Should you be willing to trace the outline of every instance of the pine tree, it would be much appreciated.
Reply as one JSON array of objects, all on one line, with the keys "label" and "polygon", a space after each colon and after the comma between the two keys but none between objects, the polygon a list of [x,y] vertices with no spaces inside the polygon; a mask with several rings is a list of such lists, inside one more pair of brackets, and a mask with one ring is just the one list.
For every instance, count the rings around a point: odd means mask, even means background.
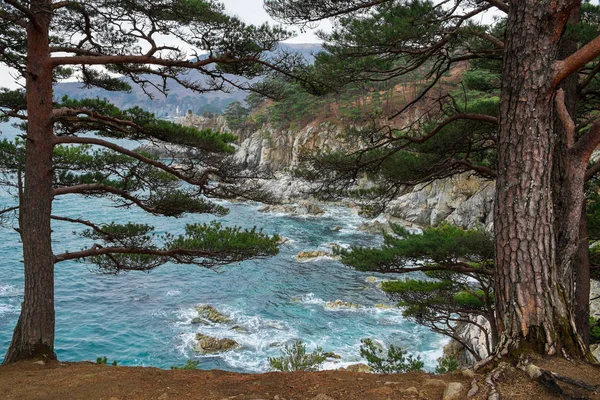
[{"label": "pine tree", "polygon": [[[469,171],[496,179],[494,224],[495,260],[495,316],[499,337],[495,355],[517,356],[523,351],[590,359],[586,338],[590,273],[585,236],[584,185],[600,168],[597,164],[587,167],[592,152],[600,142],[600,121],[595,111],[584,103],[597,104],[598,60],[600,53],[600,34],[597,22],[597,7],[581,1],[569,0],[551,2],[486,0],[479,2],[456,1],[439,4],[429,1],[328,1],[266,0],[267,10],[285,22],[308,23],[327,18],[334,18],[334,31],[324,37],[329,53],[317,58],[317,72],[308,71],[307,76],[318,77],[312,88],[327,90],[349,82],[392,80],[418,73],[426,79],[415,97],[389,117],[391,121],[404,118],[403,130],[385,122],[362,134],[368,144],[348,157],[340,154],[323,154],[316,163],[319,169],[313,176],[325,177],[333,191],[346,189],[366,171],[396,183],[383,186],[383,196],[394,197],[403,185]],[[499,87],[497,98],[485,100],[492,110],[482,110],[483,103],[466,92],[461,96],[450,94],[445,85],[466,61],[497,72]],[[491,9],[504,15],[495,25],[488,26],[473,22]],[[426,150],[446,145],[445,157]],[[424,111],[418,109],[424,100],[435,105]],[[442,137],[462,129],[464,135]],[[494,157],[485,156],[491,148]]]},{"label": "pine tree", "polygon": [[[270,61],[264,52],[276,50],[277,43],[289,35],[283,30],[266,26],[249,26],[225,13],[222,5],[211,0],[128,0],[124,1],[90,0],[81,1],[11,0],[0,3],[0,63],[15,69],[25,80],[25,91],[2,91],[0,98],[0,117],[21,120],[26,134],[18,143],[1,142],[1,169],[12,174],[18,195],[18,205],[3,211],[17,211],[19,231],[23,245],[25,292],[21,312],[4,363],[36,358],[55,359],[54,265],[67,260],[81,260],[95,263],[103,271],[114,273],[131,270],[149,270],[166,262],[187,263],[210,267],[277,254],[277,238],[255,230],[224,227],[217,223],[188,225],[181,236],[155,234],[153,227],[140,223],[99,224],[92,221],[69,218],[51,213],[53,200],[68,195],[109,197],[119,206],[136,206],[149,213],[176,217],[186,213],[210,213],[221,216],[227,211],[209,198],[252,197],[256,188],[235,183],[245,176],[227,155],[233,151],[234,135],[184,127],[160,120],[137,107],[122,110],[100,99],[53,99],[53,84],[60,79],[76,76],[86,85],[112,90],[129,90],[132,85],[139,85],[148,95],[167,94],[169,84],[175,83],[198,92],[221,90],[230,86],[247,87],[247,79],[256,77],[275,64],[282,71],[294,57]],[[88,249],[53,254],[51,221],[70,223],[85,229],[80,234],[94,243]],[[171,157],[159,158],[121,146],[112,139],[130,139],[175,144],[187,156],[179,161]],[[201,78],[195,80],[185,71],[196,71]]]}]

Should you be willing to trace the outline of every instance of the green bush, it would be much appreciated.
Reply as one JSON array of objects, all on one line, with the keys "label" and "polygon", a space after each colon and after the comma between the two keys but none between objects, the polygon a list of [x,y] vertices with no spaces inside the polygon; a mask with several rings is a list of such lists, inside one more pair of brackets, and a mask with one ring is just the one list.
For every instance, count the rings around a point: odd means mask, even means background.
[{"label": "green bush", "polygon": [[435,369],[435,374],[443,374],[450,373],[458,369],[459,365],[458,361],[456,358],[449,356],[445,357],[441,357],[437,359],[438,365]]},{"label": "green bush", "polygon": [[377,373],[399,373],[420,371],[424,368],[424,364],[419,355],[415,357],[407,352],[402,348],[390,345],[385,355],[384,349],[380,346],[376,344],[370,339],[362,339],[361,342],[360,352],[361,356],[365,357],[370,368]]},{"label": "green bush", "polygon": [[590,318],[590,343],[600,343],[600,319],[595,319],[591,317]]},{"label": "green bush", "polygon": [[[104,357],[99,357],[96,359],[96,363],[102,365],[106,365],[108,364],[108,360],[106,356]],[[113,366],[117,366],[117,360],[112,360],[114,361],[110,364]]]},{"label": "green bush", "polygon": [[309,354],[306,353],[306,346],[299,340],[292,345],[286,345],[282,353],[282,357],[274,358],[269,358],[269,362],[272,369],[284,372],[301,371],[318,371],[320,367],[327,357],[319,346],[316,350]]},{"label": "green bush", "polygon": [[185,365],[180,367],[176,366],[171,366],[170,369],[173,370],[196,370],[200,362],[201,361],[193,360],[187,360],[186,364]]}]

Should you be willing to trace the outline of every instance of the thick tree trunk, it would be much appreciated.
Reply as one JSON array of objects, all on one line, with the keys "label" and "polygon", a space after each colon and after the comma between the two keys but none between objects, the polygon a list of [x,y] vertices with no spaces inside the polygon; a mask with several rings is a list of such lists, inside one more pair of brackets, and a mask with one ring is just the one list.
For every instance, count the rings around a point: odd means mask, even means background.
[{"label": "thick tree trunk", "polygon": [[[495,290],[497,302],[497,319],[500,336],[499,352],[514,355],[527,351],[550,355],[560,353],[581,358],[585,352],[583,343],[576,330],[573,315],[573,275],[565,277],[561,269],[564,255],[557,254],[553,189],[553,172],[555,144],[554,129],[554,99],[553,92],[554,70],[548,66],[553,65],[557,57],[560,37],[570,10],[561,1],[545,3],[529,0],[511,3],[505,41],[498,149],[498,176],[495,206],[496,270]],[[578,238],[580,206],[577,210],[576,230]]]},{"label": "thick tree trunk", "polygon": [[49,41],[50,1],[31,1],[31,10],[37,18],[29,23],[27,30],[28,37],[27,48],[28,57],[26,78],[28,117],[24,193],[21,204],[21,217],[20,225],[23,249],[25,280],[24,300],[18,322],[9,348],[4,360],[4,364],[27,359],[55,359],[54,346],[55,321],[54,298],[54,257],[51,246],[51,235],[50,218],[53,193],[52,182],[52,161],[53,139],[52,114],[52,67],[50,61]]},{"label": "thick tree trunk", "polygon": [[[569,151],[576,137],[567,131],[559,118],[555,118],[555,134],[556,138],[553,171],[553,201],[555,216],[555,231],[557,235],[557,258],[561,264],[560,268],[564,275],[574,280],[574,286],[566,283],[566,287],[573,287],[575,301],[573,313],[575,317],[575,326],[587,348],[589,344],[589,293],[590,289],[589,256],[589,250],[585,206],[584,179],[583,174],[588,160],[582,162]],[[563,81],[560,86],[564,92],[565,108],[572,119],[576,114],[579,94],[577,90],[578,80],[577,74],[572,74]],[[578,47],[577,39],[572,35],[565,35],[561,40],[559,48],[558,59],[563,60],[577,51]],[[579,7],[575,7],[570,16],[569,23],[576,25],[579,21]],[[578,178],[573,179],[573,168],[581,169],[574,175]]]}]

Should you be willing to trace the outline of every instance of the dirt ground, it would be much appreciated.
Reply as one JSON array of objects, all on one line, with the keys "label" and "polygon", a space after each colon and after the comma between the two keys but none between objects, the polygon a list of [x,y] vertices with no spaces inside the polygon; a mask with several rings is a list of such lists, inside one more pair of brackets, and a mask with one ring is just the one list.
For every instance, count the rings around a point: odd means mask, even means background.
[{"label": "dirt ground", "polygon": [[[0,399],[89,400],[162,400],[185,399],[216,400],[409,400],[442,399],[447,383],[454,382],[464,385],[458,399],[465,399],[473,379],[460,373],[444,375],[433,375],[422,373],[392,374],[384,375],[338,371],[250,374],[240,374],[214,370],[210,371],[161,370],[156,368],[128,367],[116,367],[85,362],[79,363],[62,363],[54,362],[42,365],[29,362],[0,367]],[[570,398],[552,395],[542,386],[526,377],[521,371],[511,370],[499,378],[498,386],[504,399],[553,399]],[[560,373],[591,384],[600,384],[600,368],[584,365],[548,363],[540,367],[562,368]],[[485,375],[477,374],[474,379],[479,380],[480,391],[473,399],[482,400],[487,398],[487,388],[484,382]],[[600,395],[587,392],[584,397],[576,393],[577,398],[600,399]]]}]

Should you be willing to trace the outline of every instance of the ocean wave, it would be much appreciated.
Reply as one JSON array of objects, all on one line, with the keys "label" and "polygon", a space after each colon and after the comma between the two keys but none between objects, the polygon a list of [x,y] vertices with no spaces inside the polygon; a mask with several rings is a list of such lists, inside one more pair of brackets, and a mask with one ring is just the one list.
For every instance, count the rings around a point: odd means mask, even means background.
[{"label": "ocean wave", "polygon": [[0,285],[0,297],[12,297],[21,296],[23,293],[22,289],[16,287],[11,285]]}]

